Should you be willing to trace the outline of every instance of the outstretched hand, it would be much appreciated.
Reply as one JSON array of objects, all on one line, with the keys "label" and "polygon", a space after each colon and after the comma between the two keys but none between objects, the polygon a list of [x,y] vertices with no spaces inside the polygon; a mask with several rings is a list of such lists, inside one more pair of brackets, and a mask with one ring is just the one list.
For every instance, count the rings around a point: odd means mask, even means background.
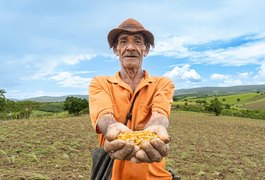
[{"label": "outstretched hand", "polygon": [[101,127],[106,127],[104,132],[105,141],[104,146],[104,150],[109,154],[112,159],[125,160],[129,160],[136,163],[146,162],[149,163],[156,162],[160,162],[164,157],[168,155],[169,151],[169,143],[171,139],[167,132],[168,121],[167,117],[162,114],[157,112],[153,112],[152,116],[145,129],[143,129],[157,134],[159,138],[155,138],[150,141],[145,141],[141,144],[141,148],[132,141],[117,139],[118,134],[133,131],[123,124],[113,121],[109,124],[105,124],[106,121],[102,121],[100,128]]},{"label": "outstretched hand", "polygon": [[160,125],[151,125],[145,129],[158,135],[159,137],[160,138],[155,138],[150,141],[151,142],[146,141],[142,143],[141,149],[135,153],[135,155],[136,161],[134,158],[133,161],[138,162],[160,162],[163,158],[164,157],[168,155],[169,151],[169,143],[171,139],[170,138],[165,127]]},{"label": "outstretched hand", "polygon": [[121,123],[113,123],[112,125],[111,123],[107,129],[107,134],[106,132],[105,137],[104,150],[109,154],[112,159],[125,160],[129,160],[134,155],[135,151],[134,152],[135,147],[134,142],[117,139],[116,138],[119,133],[130,132],[131,130],[126,126]]}]

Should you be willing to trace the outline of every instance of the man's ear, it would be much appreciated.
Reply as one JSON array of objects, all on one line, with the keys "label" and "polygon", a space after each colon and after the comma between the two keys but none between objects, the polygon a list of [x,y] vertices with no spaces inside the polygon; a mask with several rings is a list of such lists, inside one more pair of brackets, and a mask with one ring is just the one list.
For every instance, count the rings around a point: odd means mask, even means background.
[{"label": "man's ear", "polygon": [[146,49],[144,53],[144,56],[147,56],[150,50],[150,46],[149,42],[146,46]]},{"label": "man's ear", "polygon": [[117,49],[117,45],[115,43],[113,46],[113,51],[116,56],[119,56],[119,53]]}]

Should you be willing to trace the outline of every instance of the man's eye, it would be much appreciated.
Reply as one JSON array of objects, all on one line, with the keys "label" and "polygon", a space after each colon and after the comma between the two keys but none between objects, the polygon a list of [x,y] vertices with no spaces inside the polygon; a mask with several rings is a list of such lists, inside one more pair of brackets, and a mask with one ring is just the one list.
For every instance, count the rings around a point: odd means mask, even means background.
[{"label": "man's eye", "polygon": [[120,43],[126,43],[126,40],[120,40]]},{"label": "man's eye", "polygon": [[142,44],[142,41],[140,40],[136,40],[137,45],[138,44]]}]

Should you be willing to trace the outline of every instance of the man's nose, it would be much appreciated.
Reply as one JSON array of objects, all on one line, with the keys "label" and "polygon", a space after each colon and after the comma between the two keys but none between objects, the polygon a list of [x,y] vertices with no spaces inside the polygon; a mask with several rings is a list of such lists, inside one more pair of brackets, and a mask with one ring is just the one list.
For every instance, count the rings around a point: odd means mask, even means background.
[{"label": "man's nose", "polygon": [[127,49],[125,50],[130,51],[135,51],[135,47],[133,43],[128,43]]}]

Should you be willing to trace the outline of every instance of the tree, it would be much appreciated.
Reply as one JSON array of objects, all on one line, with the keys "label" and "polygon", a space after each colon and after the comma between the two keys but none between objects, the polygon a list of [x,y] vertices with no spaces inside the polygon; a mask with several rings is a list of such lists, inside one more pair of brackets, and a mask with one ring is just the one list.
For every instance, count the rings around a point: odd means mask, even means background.
[{"label": "tree", "polygon": [[5,107],[5,105],[6,99],[4,94],[7,92],[3,89],[0,89],[0,111],[4,111]]},{"label": "tree", "polygon": [[225,107],[223,108],[227,109],[231,109],[231,105],[230,104],[226,104],[224,105]]},{"label": "tree", "polygon": [[88,103],[86,99],[76,98],[78,97],[74,97],[68,96],[70,97],[67,97],[64,103],[64,110],[66,110],[71,114],[79,115],[81,110],[86,109],[84,108],[88,108]]},{"label": "tree", "polygon": [[198,99],[200,100],[196,100],[195,102],[201,105],[202,104],[207,104],[207,101],[205,100]]},{"label": "tree", "polygon": [[5,107],[5,98],[0,97],[0,112],[3,111],[4,111]]},{"label": "tree", "polygon": [[32,101],[19,101],[21,102],[17,102],[16,104],[17,105],[13,107],[17,110],[16,111],[20,112],[19,113],[19,118],[27,118],[27,120],[30,116],[33,110],[39,109],[38,108],[40,104],[40,103]]},{"label": "tree", "polygon": [[7,92],[3,89],[0,89],[0,98],[4,98],[5,100],[5,95],[3,95]]},{"label": "tree", "polygon": [[221,112],[223,109],[222,103],[217,99],[219,98],[216,98],[212,101],[211,101],[210,105],[206,107],[206,110],[212,112],[214,112],[216,116],[219,116]]}]

